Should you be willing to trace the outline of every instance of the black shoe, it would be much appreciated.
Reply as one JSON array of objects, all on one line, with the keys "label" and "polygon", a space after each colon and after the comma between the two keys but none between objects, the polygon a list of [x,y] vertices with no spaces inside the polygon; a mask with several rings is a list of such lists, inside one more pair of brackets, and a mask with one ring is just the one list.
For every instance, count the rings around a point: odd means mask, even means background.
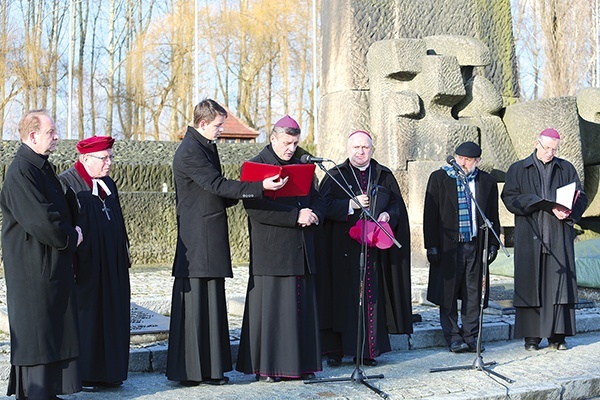
[{"label": "black shoe", "polygon": [[565,341],[561,341],[563,342],[549,342],[548,345],[548,349],[551,350],[568,350],[568,347]]},{"label": "black shoe", "polygon": [[219,378],[207,378],[202,380],[201,382],[202,384],[215,385],[223,385],[229,382],[229,378],[224,376],[225,377]]},{"label": "black shoe", "polygon": [[449,345],[449,350],[454,353],[463,353],[468,351],[469,349],[469,345],[463,341],[458,340],[453,342]]},{"label": "black shoe", "polygon": [[[374,366],[378,365],[378,363],[375,359],[369,358],[363,358],[362,361],[362,365],[367,366]],[[354,364],[357,360],[355,356],[353,359]]]},{"label": "black shoe", "polygon": [[314,373],[304,373],[306,374],[301,374],[301,379],[304,380],[311,380],[316,378],[314,377],[316,377]]},{"label": "black shoe", "polygon": [[256,375],[256,380],[260,382],[271,383],[281,382],[281,378],[279,377],[270,376]]},{"label": "black shoe", "polygon": [[187,380],[185,381],[180,381],[180,383],[182,386],[189,387],[197,386],[201,383],[198,381]]},{"label": "black shoe", "polygon": [[94,383],[90,382],[82,382],[82,391],[91,392],[95,391],[97,390],[97,386]]},{"label": "black shoe", "polygon": [[327,365],[332,367],[336,367],[341,365],[342,361],[342,356],[331,354],[330,353],[327,357]]},{"label": "black shoe", "polygon": [[[467,342],[468,348],[467,352],[474,353],[478,352],[477,351],[477,343],[476,341],[474,342]],[[479,351],[484,352],[485,350],[485,348],[482,344],[481,346],[481,350]]]},{"label": "black shoe", "polygon": [[531,351],[537,351],[539,348],[539,344],[541,340],[540,338],[527,337],[526,339],[525,337],[525,342],[524,346],[526,350]]},{"label": "black shoe", "polygon": [[114,388],[119,387],[123,385],[123,381],[114,381],[112,382],[99,382],[95,385],[98,387],[103,388]]}]

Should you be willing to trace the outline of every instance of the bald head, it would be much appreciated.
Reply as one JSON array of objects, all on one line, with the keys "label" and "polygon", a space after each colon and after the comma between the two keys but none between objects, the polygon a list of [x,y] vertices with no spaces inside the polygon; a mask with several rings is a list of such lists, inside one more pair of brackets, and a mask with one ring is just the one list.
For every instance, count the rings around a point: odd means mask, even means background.
[{"label": "bald head", "polygon": [[356,131],[349,136],[347,144],[347,151],[349,160],[352,165],[359,168],[367,166],[370,162],[374,149],[371,137],[367,132],[361,131]]}]

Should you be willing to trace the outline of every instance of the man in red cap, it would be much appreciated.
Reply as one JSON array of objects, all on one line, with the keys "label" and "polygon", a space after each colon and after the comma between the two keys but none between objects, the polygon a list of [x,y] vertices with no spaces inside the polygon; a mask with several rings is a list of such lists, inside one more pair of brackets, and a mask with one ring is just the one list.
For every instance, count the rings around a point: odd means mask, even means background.
[{"label": "man in red cap", "polygon": [[83,238],[80,227],[76,226],[72,211],[75,201],[73,193],[69,191],[72,202],[65,196],[48,157],[55,149],[59,136],[48,110],[34,110],[26,113],[19,122],[19,132],[22,143],[6,173],[0,197],[0,206],[2,210],[2,244],[8,315],[10,328],[10,357],[11,367],[7,395],[15,394],[17,399],[54,399],[59,394],[70,394],[81,390],[77,359],[79,352],[79,343],[73,273],[73,255]]},{"label": "man in red cap", "polygon": [[[462,142],[455,150],[456,162],[462,171],[455,170],[452,166],[445,166],[431,173],[428,182],[425,196],[423,221],[424,244],[430,265],[427,295],[428,300],[439,306],[440,324],[450,351],[457,353],[477,351],[477,339],[479,332],[479,324],[483,274],[489,272],[483,270],[484,233],[480,228],[483,224],[483,220],[471,196],[475,199],[498,234],[500,229],[498,205],[498,192],[496,179],[488,173],[478,169],[481,159],[481,147],[472,141]],[[488,263],[493,262],[496,257],[499,245],[493,234],[489,231],[488,252]],[[458,299],[461,299],[460,324],[458,310]]]},{"label": "man in red cap", "polygon": [[[574,254],[574,224],[579,221],[587,206],[588,200],[574,166],[566,160],[556,157],[561,141],[559,133],[553,127],[542,131],[535,141],[535,150],[530,156],[513,164],[509,167],[501,197],[508,210],[515,215],[514,254],[514,304],[516,311],[514,338],[524,337],[526,350],[537,351],[542,338],[548,338],[548,349],[567,350],[566,336],[576,335],[575,306],[577,299],[577,287]],[[556,199],[557,189],[573,183],[578,196],[570,208],[553,203]]]},{"label": "man in red cap", "polygon": [[79,206],[77,222],[82,228],[84,235],[84,242],[78,248],[75,267],[81,350],[79,361],[82,382],[85,387],[119,386],[127,379],[128,369],[130,329],[130,294],[129,271],[130,264],[127,233],[115,182],[108,176],[113,162],[113,138],[109,136],[92,136],[77,143],[76,148],[80,154],[73,167],[62,173],[59,178],[66,189],[72,189],[76,194]]},{"label": "man in red cap", "polygon": [[185,136],[174,156],[173,167],[176,191],[177,223],[178,232],[173,269],[174,278],[167,361],[167,378],[187,386],[202,384],[220,385],[229,382],[224,373],[232,369],[232,364],[225,292],[225,277],[232,277],[226,208],[234,205],[242,198],[262,198],[264,190],[278,190],[288,181],[277,176],[268,177],[261,182],[243,182],[228,179],[222,174],[220,161],[215,141],[222,131],[227,112],[224,108],[212,99],[205,99],[195,106],[193,126],[189,126]]},{"label": "man in red cap", "polygon": [[[401,334],[412,334],[412,320],[410,270],[410,235],[407,210],[396,179],[390,170],[373,159],[374,148],[371,136],[368,132],[360,130],[350,133],[347,143],[348,160],[329,171],[334,179],[346,185],[346,189],[353,193],[357,199],[378,221],[389,224],[394,235],[402,247],[383,250],[373,246],[364,248],[348,234],[365,218],[360,208],[329,176],[325,177],[320,186],[320,192],[328,205],[322,240],[317,241],[319,266],[317,277],[322,351],[327,354],[328,366],[339,366],[344,355],[355,357],[354,362],[371,366],[376,365],[376,357],[391,350],[388,333]],[[358,326],[364,327],[362,353],[356,355]],[[360,265],[364,265],[364,300],[359,303],[359,291],[361,279]],[[358,304],[362,304],[364,321],[358,321]],[[365,260],[361,260],[361,254],[364,249]],[[379,284],[385,281],[387,285]]]}]

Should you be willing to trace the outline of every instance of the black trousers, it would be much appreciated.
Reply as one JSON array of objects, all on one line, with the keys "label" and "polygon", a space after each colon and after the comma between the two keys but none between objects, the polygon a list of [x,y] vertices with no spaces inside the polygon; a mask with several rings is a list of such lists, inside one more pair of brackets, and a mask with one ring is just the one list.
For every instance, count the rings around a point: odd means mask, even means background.
[{"label": "black trousers", "polygon": [[[477,250],[476,240],[466,243],[458,243],[457,250],[457,266],[453,301],[450,307],[444,306],[440,306],[440,322],[445,339],[449,345],[456,341],[464,341],[468,343],[474,343],[477,337],[479,328],[479,316],[481,289],[481,260],[478,260],[476,254]],[[460,297],[462,301],[461,308],[461,325],[459,325],[458,318],[458,308],[457,301]]]}]

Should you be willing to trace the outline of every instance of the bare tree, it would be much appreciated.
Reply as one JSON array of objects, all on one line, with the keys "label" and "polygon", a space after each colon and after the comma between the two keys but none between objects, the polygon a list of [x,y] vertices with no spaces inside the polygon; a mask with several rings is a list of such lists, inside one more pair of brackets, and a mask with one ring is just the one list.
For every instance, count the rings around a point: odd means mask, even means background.
[{"label": "bare tree", "polygon": [[568,2],[557,0],[514,0],[514,15],[515,36],[520,73],[520,85],[524,99],[532,99],[572,95],[576,94],[580,88],[591,85],[595,61],[593,30],[589,29],[593,20],[593,4],[587,0],[575,0]]},{"label": "bare tree", "polygon": [[112,136],[113,132],[113,117],[115,94],[115,78],[116,70],[115,66],[116,48],[115,34],[116,26],[116,3],[115,5],[116,0],[109,0],[109,12],[108,21],[109,25],[107,42],[108,66],[106,88],[107,93],[106,106],[106,117],[105,136]]},{"label": "bare tree", "polygon": [[79,139],[84,139],[85,128],[84,124],[85,118],[84,108],[85,110],[84,98],[85,86],[84,75],[85,45],[86,41],[89,15],[89,2],[75,2],[76,12],[76,17],[78,22],[78,31],[79,35],[78,48],[78,62],[75,75],[77,78],[78,87],[77,91],[78,107],[78,135]]},{"label": "bare tree", "polygon": [[13,58],[15,53],[15,39],[11,34],[12,30],[9,24],[9,12],[11,1],[7,0],[0,0],[0,77],[4,77],[4,81],[0,85],[0,132],[3,132],[5,116],[5,109],[10,101],[19,94],[20,90],[19,82],[15,77],[13,70],[16,63]]},{"label": "bare tree", "polygon": [[[194,63],[198,63],[202,72],[200,93],[213,96],[235,111],[245,123],[257,129],[269,128],[274,116],[289,113],[299,120],[309,116],[305,103],[309,92],[303,85],[311,78],[307,68],[311,55],[304,46],[308,43],[310,2],[306,0],[237,0],[205,1],[199,15],[195,16],[190,0],[111,0],[104,2],[74,1],[76,27],[75,39],[67,39],[65,22],[68,8],[64,0],[0,0],[0,71],[3,81],[0,87],[0,124],[4,124],[6,106],[12,102],[20,108],[48,107],[61,118],[65,113],[67,92],[66,65],[67,45],[75,42],[74,90],[76,109],[73,121],[80,137],[90,134],[121,135],[125,138],[152,139],[177,138],[188,121],[199,94],[192,91]],[[200,42],[201,51],[198,61],[191,55],[196,41],[191,27],[196,17],[201,21]]]}]

